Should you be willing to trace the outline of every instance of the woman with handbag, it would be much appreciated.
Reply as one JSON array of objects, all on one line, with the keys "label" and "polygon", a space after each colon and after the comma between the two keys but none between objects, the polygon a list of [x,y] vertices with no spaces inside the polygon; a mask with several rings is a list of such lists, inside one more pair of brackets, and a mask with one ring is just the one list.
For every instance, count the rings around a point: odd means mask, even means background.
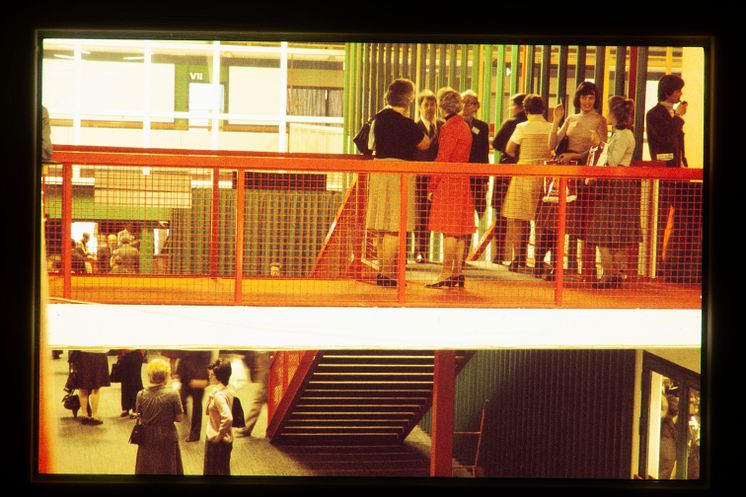
[{"label": "woman with handbag", "polygon": [[141,439],[138,445],[135,470],[135,474],[161,474],[180,475],[184,474],[177,429],[174,423],[183,421],[183,409],[178,393],[168,386],[171,370],[169,361],[156,357],[147,363],[147,373],[150,385],[137,394],[135,410],[141,425]]},{"label": "woman with handbag", "polygon": [[[500,213],[506,220],[506,255],[511,261],[509,270],[515,272],[526,267],[527,249],[524,234],[530,226],[530,222],[534,221],[543,184],[542,177],[524,176],[513,176],[510,181]],[[527,120],[516,125],[506,147],[506,153],[517,159],[516,163],[530,165],[541,164],[549,158],[550,152],[548,141],[551,125],[542,117],[547,105],[539,94],[529,94],[522,100]]]},{"label": "woman with handbag", "polygon": [[73,351],[68,358],[77,373],[78,391],[83,414],[80,421],[84,425],[99,425],[103,423],[98,414],[100,398],[100,388],[110,386],[109,368],[106,348],[99,351],[88,350],[84,351]]},{"label": "woman with handbag", "polygon": [[[587,241],[599,247],[603,277],[593,284],[593,288],[618,288],[627,274],[627,255],[628,247],[637,245],[641,240],[640,215],[640,203],[641,199],[640,180],[618,179],[598,179],[593,186],[596,190],[596,199],[589,220]],[[598,165],[626,167],[630,166],[635,146],[635,138],[632,130],[634,115],[634,101],[620,96],[614,96],[609,99],[609,120],[614,128],[605,149],[607,163]],[[594,135],[592,144],[597,145],[602,141],[598,135]]]},{"label": "woman with handbag", "polygon": [[[560,164],[585,164],[587,155],[591,145],[591,135],[595,131],[605,143],[608,133],[607,120],[599,113],[602,104],[601,95],[596,85],[589,81],[582,81],[577,88],[572,102],[579,112],[568,116],[560,128],[559,124],[565,114],[564,104],[560,103],[555,107],[549,141],[549,147],[553,150],[562,144],[555,159]],[[585,241],[588,218],[593,202],[592,191],[579,180],[576,191],[576,200],[572,206],[568,206],[566,232],[569,236],[568,269],[573,270],[577,269],[577,259],[578,241]],[[595,246],[583,242],[581,260],[581,279],[585,282],[591,282],[595,277]]]},{"label": "woman with handbag", "polygon": [[[399,245],[400,222],[406,222],[406,231],[413,231],[415,226],[416,192],[415,175],[410,175],[407,204],[408,208],[406,219],[400,219],[401,192],[400,173],[370,173],[369,180],[365,227],[374,233],[379,272],[377,276],[377,285],[385,287],[396,287],[396,280]],[[430,140],[421,128],[408,116],[410,104],[414,100],[415,90],[413,82],[404,78],[394,80],[389,86],[386,93],[386,107],[375,115],[372,130],[375,146],[375,160],[415,160],[416,150],[426,151],[430,145]]]},{"label": "woman with handbag", "polygon": [[208,419],[206,430],[206,438],[203,475],[230,475],[230,460],[233,443],[232,431],[234,394],[228,385],[232,370],[230,361],[219,359],[209,366],[209,374],[210,382],[213,386],[208,393],[206,412]]}]

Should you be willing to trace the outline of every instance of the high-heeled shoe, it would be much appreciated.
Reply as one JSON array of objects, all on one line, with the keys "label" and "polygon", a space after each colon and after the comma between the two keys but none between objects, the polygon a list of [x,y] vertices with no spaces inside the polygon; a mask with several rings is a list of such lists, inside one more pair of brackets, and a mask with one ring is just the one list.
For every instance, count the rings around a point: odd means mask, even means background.
[{"label": "high-heeled shoe", "polygon": [[424,285],[428,288],[440,288],[444,287],[449,288],[457,287],[464,288],[465,279],[463,275],[458,276],[451,276],[443,280],[439,280],[435,282]]}]

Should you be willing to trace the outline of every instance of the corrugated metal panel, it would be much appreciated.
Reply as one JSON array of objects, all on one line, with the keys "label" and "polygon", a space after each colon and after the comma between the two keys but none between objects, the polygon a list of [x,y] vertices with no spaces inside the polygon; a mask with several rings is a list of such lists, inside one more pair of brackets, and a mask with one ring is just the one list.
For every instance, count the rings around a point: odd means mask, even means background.
[{"label": "corrugated metal panel", "polygon": [[[483,443],[482,463],[490,477],[571,478],[629,478],[632,434],[632,407],[634,375],[634,351],[620,350],[496,350],[478,351],[457,378],[455,431],[477,430],[483,400],[490,400]],[[473,445],[458,439],[454,443],[454,457],[467,461],[473,454]],[[429,432],[430,414],[420,424]]]},{"label": "corrugated metal panel", "polygon": [[[281,263],[284,276],[306,276],[311,268],[336,213],[341,197],[340,192],[266,191],[246,190],[246,216],[244,258],[244,275],[268,275],[271,262]],[[193,194],[193,205],[191,209],[174,209],[171,227],[171,244],[173,252],[171,271],[177,274],[204,274],[208,271],[209,259],[209,233],[203,231],[205,226],[210,226],[211,190],[195,190]],[[220,190],[220,205],[218,253],[220,275],[231,275],[235,270],[235,191]]]}]

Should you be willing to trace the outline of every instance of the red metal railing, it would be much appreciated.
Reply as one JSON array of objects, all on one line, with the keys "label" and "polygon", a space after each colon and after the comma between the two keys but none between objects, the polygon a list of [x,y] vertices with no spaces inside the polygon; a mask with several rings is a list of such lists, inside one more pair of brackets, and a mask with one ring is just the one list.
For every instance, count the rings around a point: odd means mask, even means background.
[{"label": "red metal railing", "polygon": [[[71,232],[73,217],[73,166],[95,168],[99,166],[114,167],[162,168],[175,170],[194,169],[210,172],[212,193],[209,238],[209,277],[218,277],[220,196],[219,173],[225,170],[236,171],[236,185],[243,185],[247,174],[254,171],[320,173],[334,172],[353,173],[395,173],[401,175],[401,219],[406,218],[408,181],[408,175],[482,175],[554,177],[560,180],[558,212],[556,260],[564,260],[564,232],[567,215],[565,192],[565,183],[572,178],[584,178],[624,180],[662,180],[681,183],[701,182],[703,177],[701,169],[676,169],[656,167],[602,167],[535,165],[504,165],[390,161],[374,161],[361,156],[309,154],[281,154],[244,152],[57,146],[52,160],[61,164],[61,228],[63,235],[61,258],[62,297],[70,300],[73,296],[72,247],[65,241]],[[223,300],[219,303],[243,304],[245,300],[244,285],[247,279],[244,273],[244,252],[246,221],[243,208],[235,208],[235,222],[233,296],[230,302]],[[412,289],[406,286],[406,258],[407,236],[405,223],[401,223],[399,242],[398,286],[395,301],[386,301],[385,305],[412,305],[408,299]],[[563,303],[567,280],[563,265],[557,263],[553,303],[558,306]],[[246,193],[244,188],[236,187],[236,206],[244,206]],[[360,213],[361,204],[359,196],[355,201],[357,212],[355,218],[359,224],[364,218]],[[365,256],[365,248],[357,245],[354,249],[358,258]],[[381,305],[378,301],[368,302],[363,297],[357,305]],[[150,274],[117,275],[122,278],[142,278]],[[184,275],[156,275],[162,278],[176,278]],[[43,189],[47,188],[48,177],[44,177]],[[694,198],[691,202],[701,202],[701,198]],[[701,223],[701,218],[688,221]],[[287,301],[281,298],[275,305]],[[355,243],[362,243],[357,235]],[[141,297],[133,302],[144,302]]]},{"label": "red metal railing", "polygon": [[267,432],[270,437],[274,435],[278,428],[277,424],[282,417],[290,408],[290,404],[294,399],[297,393],[301,388],[318,355],[318,351],[279,351],[275,353],[270,367],[268,381],[268,423]]}]

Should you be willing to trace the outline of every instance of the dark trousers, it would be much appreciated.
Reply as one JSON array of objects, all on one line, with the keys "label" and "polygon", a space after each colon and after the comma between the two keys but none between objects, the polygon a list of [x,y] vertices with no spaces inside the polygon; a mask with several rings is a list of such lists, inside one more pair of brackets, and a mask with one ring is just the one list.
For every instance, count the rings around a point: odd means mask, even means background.
[{"label": "dark trousers", "polygon": [[204,466],[203,475],[217,475],[228,476],[231,474],[230,469],[230,461],[233,443],[215,442],[211,442],[206,440],[204,462]]},{"label": "dark trousers", "polygon": [[134,410],[136,401],[137,393],[143,389],[142,374],[143,357],[139,350],[133,350],[126,353],[119,358],[119,362],[123,368],[123,373],[121,385],[121,407],[123,411],[128,410]]},{"label": "dark trousers", "polygon": [[181,399],[184,410],[186,413],[186,401],[188,396],[192,396],[192,409],[191,418],[190,437],[198,439],[200,438],[203,413],[203,401],[204,389],[198,388],[190,388],[187,381],[187,384],[182,384],[180,392]]}]

